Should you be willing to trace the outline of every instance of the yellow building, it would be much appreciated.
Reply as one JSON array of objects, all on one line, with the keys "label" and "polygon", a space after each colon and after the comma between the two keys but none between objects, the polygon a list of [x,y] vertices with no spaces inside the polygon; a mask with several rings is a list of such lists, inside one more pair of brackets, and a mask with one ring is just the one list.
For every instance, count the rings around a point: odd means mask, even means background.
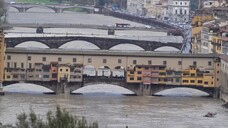
[{"label": "yellow building", "polygon": [[[182,71],[182,85],[189,85],[208,87],[215,87],[215,86],[214,79],[215,81],[214,75],[215,77],[214,71],[215,73],[214,69],[210,68],[211,69],[207,68],[208,69],[202,68],[196,68],[196,66],[191,66],[187,69]],[[210,65],[213,63],[209,62],[209,66]]]},{"label": "yellow building", "polygon": [[142,72],[143,70],[142,66],[137,65],[133,68],[129,67],[127,71],[127,78],[126,79],[127,83],[142,83],[142,74],[143,76]]},{"label": "yellow building", "polygon": [[192,21],[192,27],[197,27],[202,26],[204,22],[213,20],[213,18],[212,14],[208,14],[204,13],[202,10],[198,12],[195,12],[197,13],[193,16]]},{"label": "yellow building", "polygon": [[217,36],[212,36],[212,41],[213,49],[215,53],[222,54],[222,38]]},{"label": "yellow building", "polygon": [[58,75],[57,79],[58,77],[58,82],[62,81],[60,80],[65,80],[70,81],[70,66],[68,65],[59,65],[58,70]]},{"label": "yellow building", "polygon": [[4,77],[4,68],[5,66],[4,67],[5,62],[4,57],[5,59],[5,45],[4,38],[4,34],[2,30],[0,30],[0,94],[2,91],[2,84]]}]

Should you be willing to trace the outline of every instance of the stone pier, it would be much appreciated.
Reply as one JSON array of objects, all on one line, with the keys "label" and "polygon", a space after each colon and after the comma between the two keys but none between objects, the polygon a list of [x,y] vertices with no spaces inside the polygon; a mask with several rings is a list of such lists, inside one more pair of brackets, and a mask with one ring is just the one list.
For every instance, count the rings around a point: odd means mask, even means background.
[{"label": "stone pier", "polygon": [[0,84],[0,96],[5,94],[4,90],[3,92],[3,87],[1,81]]}]

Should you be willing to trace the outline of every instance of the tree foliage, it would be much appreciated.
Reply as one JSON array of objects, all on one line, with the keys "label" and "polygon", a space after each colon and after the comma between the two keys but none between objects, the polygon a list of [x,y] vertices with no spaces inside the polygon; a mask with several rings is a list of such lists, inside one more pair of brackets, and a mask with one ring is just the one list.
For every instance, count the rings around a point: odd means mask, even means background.
[{"label": "tree foliage", "polygon": [[80,118],[78,118],[70,114],[64,109],[62,109],[58,106],[56,109],[55,113],[54,113],[51,111],[48,112],[46,116],[46,121],[44,121],[39,117],[37,115],[34,111],[30,110],[30,113],[27,115],[26,113],[22,113],[18,115],[17,114],[17,119],[16,126],[8,125],[2,125],[0,122],[0,128],[98,128],[98,123],[96,122],[88,123],[86,119],[84,117]]}]

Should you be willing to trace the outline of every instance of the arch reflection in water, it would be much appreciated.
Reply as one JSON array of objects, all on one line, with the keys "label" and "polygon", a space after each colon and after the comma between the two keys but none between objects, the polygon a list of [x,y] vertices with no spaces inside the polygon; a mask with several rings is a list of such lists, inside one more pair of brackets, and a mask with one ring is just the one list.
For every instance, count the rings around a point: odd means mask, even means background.
[{"label": "arch reflection in water", "polygon": [[155,94],[155,95],[166,96],[191,96],[195,97],[202,96],[209,96],[209,94],[205,92],[195,89],[190,88],[186,88],[182,87],[184,88],[174,88],[161,91]]},{"label": "arch reflection in water", "polygon": [[39,85],[26,83],[17,83],[15,84],[14,84],[3,87],[3,89],[5,92],[16,93],[41,93],[39,94],[44,93],[48,93],[53,92],[53,91],[49,89]]},{"label": "arch reflection in water", "polygon": [[85,95],[94,94],[98,94],[113,95],[123,95],[121,94],[131,95],[135,93],[129,90],[124,88],[117,85],[105,84],[95,84],[93,85],[88,85],[72,92],[73,93],[77,93]]}]

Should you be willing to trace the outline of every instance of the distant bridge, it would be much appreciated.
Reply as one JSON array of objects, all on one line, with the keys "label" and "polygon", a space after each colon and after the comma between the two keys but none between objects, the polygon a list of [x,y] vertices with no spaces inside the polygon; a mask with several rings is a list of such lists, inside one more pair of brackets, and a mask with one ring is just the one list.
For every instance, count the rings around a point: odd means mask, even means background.
[{"label": "distant bridge", "polygon": [[41,24],[35,23],[13,23],[15,24],[9,23],[4,23],[6,24],[2,24],[3,29],[4,28],[21,27],[36,28],[40,27],[45,28],[90,28],[95,29],[110,30],[108,29],[115,30],[141,30],[161,32],[167,32],[166,30],[157,28],[147,28],[142,26],[138,27],[117,27],[113,25],[114,26],[103,25],[87,24],[75,24],[59,23],[45,23]]},{"label": "distant bridge", "polygon": [[170,42],[165,43],[154,41],[137,40],[125,39],[106,38],[96,37],[75,36],[74,36],[66,36],[62,37],[8,37],[5,39],[6,47],[14,47],[24,42],[30,41],[34,41],[39,42],[46,45],[47,46],[52,49],[56,49],[65,44],[72,41],[84,41],[89,42],[95,45],[102,50],[108,50],[113,47],[120,44],[131,44],[136,45],[147,51],[153,51],[156,49],[160,47],[167,46],[173,47],[179,49],[181,49],[182,45],[182,43]]},{"label": "distant bridge", "polygon": [[16,9],[21,13],[27,12],[29,9],[38,7],[41,8],[41,7],[43,8],[47,8],[52,10],[56,13],[61,13],[68,9],[73,8],[81,8],[88,12],[88,13],[92,13],[94,11],[94,7],[85,6],[81,6],[75,5],[74,6],[68,5],[50,4],[44,4],[46,5],[38,4],[24,4],[22,3],[8,4],[7,3],[5,4],[6,8],[10,8],[11,7]]},{"label": "distant bridge", "polygon": [[153,19],[152,19],[141,17],[136,16],[122,13],[116,12],[110,10],[105,8],[104,10],[103,8],[103,14],[106,15],[107,15],[123,19],[131,21],[140,23],[148,25],[159,28],[168,29],[176,29],[175,27],[167,23],[164,23],[164,22]]}]

